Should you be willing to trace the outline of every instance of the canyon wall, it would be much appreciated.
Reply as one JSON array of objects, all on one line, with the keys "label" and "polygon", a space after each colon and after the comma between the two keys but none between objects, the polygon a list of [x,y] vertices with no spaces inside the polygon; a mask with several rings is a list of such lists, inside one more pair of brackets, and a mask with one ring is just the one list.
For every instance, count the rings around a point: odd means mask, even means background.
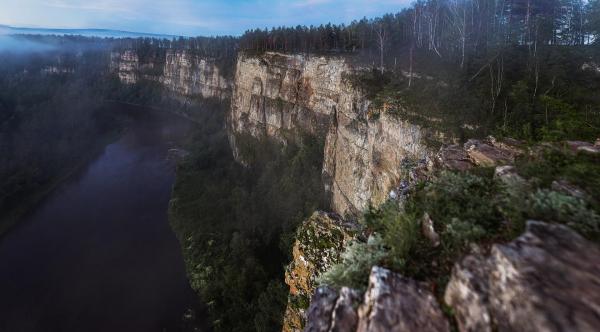
[{"label": "canyon wall", "polygon": [[324,185],[330,197],[332,210],[343,215],[357,215],[371,204],[377,205],[383,202],[404,177],[402,164],[411,161],[425,159],[431,152],[425,144],[428,133],[425,129],[382,111],[379,117],[369,117],[371,103],[360,89],[353,85],[351,77],[356,70],[349,57],[292,55],[269,52],[259,55],[243,53],[239,54],[233,81],[224,77],[214,60],[203,58],[185,51],[167,50],[164,60],[142,60],[134,51],[112,52],[111,57],[111,68],[124,84],[134,84],[143,79],[159,82],[176,97],[189,98],[194,97],[227,99],[231,96],[231,108],[227,120],[228,132],[234,156],[244,164],[238,140],[245,135],[261,138],[272,138],[284,144],[299,137],[299,133],[307,133],[325,141],[323,173]]},{"label": "canyon wall", "polygon": [[175,96],[192,97],[198,96],[204,98],[218,98],[224,100],[230,97],[233,83],[222,74],[214,59],[204,58],[183,50],[167,50],[164,59],[150,59],[142,62],[137,52],[130,50],[111,53],[111,69],[119,78],[123,84],[134,84],[143,79],[162,83],[168,92],[173,92]]},{"label": "canyon wall", "polygon": [[138,82],[139,76],[139,69],[140,65],[139,58],[136,52],[128,50],[121,52],[111,52],[111,57],[110,68],[112,72],[116,73],[120,81],[125,84],[134,84]]},{"label": "canyon wall", "polygon": [[243,162],[237,138],[244,134],[256,137],[271,137],[284,143],[296,137],[294,131],[309,133],[325,140],[323,176],[325,186],[330,195],[333,211],[342,214],[358,214],[370,205],[382,203],[403,178],[402,166],[405,161],[426,158],[431,152],[424,143],[427,133],[423,128],[399,119],[384,112],[378,118],[369,118],[370,102],[359,89],[353,86],[350,77],[355,71],[350,60],[342,57],[327,57],[266,53],[262,55],[250,55],[241,53],[238,59],[231,110],[228,121],[230,139],[236,158]]},{"label": "canyon wall", "polygon": [[185,51],[177,51],[169,50],[167,53],[162,77],[160,78],[160,82],[171,91],[181,95],[188,96],[198,95],[204,98],[215,97],[221,99],[229,98],[230,94],[232,82],[224,77],[213,59],[206,59]]}]

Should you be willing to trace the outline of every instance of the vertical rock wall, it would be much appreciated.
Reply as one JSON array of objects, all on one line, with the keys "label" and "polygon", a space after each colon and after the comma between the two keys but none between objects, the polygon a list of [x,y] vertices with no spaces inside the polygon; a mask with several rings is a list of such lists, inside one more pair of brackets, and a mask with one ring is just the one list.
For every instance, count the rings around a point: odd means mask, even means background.
[{"label": "vertical rock wall", "polygon": [[[346,63],[342,58],[309,57],[298,55],[286,55],[275,53],[268,53],[258,56],[241,53],[238,58],[229,124],[232,134],[249,134],[255,137],[267,136],[284,142],[286,131],[300,130],[324,137],[329,123],[329,118],[339,103],[342,94],[346,92],[343,86],[343,74],[349,70]],[[232,137],[232,147],[237,150],[236,140]]]},{"label": "vertical rock wall", "polygon": [[163,75],[160,79],[161,83],[170,90],[180,95],[189,96],[198,95],[204,98],[215,97],[221,99],[229,97],[231,89],[231,82],[222,76],[220,71],[214,60],[203,58],[185,51],[177,51],[169,50],[167,52]]},{"label": "vertical rock wall", "polygon": [[139,59],[137,54],[133,51],[128,50],[123,52],[111,52],[111,71],[116,73],[122,83],[127,84],[133,84],[137,83],[138,79]]},{"label": "vertical rock wall", "polygon": [[137,53],[131,50],[111,53],[111,70],[118,75],[121,82],[127,84],[135,84],[141,79],[159,82],[169,91],[178,96],[189,97],[198,96],[204,98],[211,98],[215,97],[224,100],[230,97],[233,83],[222,75],[214,59],[209,59],[198,56],[184,50],[168,50],[164,60],[155,59],[146,63],[141,62]]},{"label": "vertical rock wall", "polygon": [[316,135],[325,139],[323,174],[326,188],[331,196],[332,210],[341,214],[358,214],[371,203],[378,204],[385,200],[389,192],[402,179],[401,168],[404,159],[422,159],[430,153],[424,142],[425,132],[422,128],[384,113],[377,119],[366,119],[370,104],[361,91],[353,87],[348,77],[355,71],[352,65],[343,57],[313,57],[267,53],[260,55],[242,54],[238,57],[231,111],[228,122],[231,145],[238,160],[243,162],[236,139],[241,134],[248,134],[255,137],[271,137],[284,143],[292,136],[288,133],[298,130]]}]

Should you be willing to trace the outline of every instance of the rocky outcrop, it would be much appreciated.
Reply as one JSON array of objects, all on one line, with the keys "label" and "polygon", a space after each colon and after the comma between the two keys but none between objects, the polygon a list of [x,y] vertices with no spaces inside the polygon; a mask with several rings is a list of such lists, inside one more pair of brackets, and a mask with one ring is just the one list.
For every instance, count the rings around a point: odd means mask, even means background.
[{"label": "rocky outcrop", "polygon": [[318,289],[309,308],[307,324],[305,331],[315,332],[320,331],[398,332],[421,331],[449,331],[449,325],[434,296],[424,285],[379,267],[373,267],[370,275],[368,288],[361,302],[357,292],[343,287],[339,293],[327,287]]},{"label": "rocky outcrop", "polygon": [[377,205],[386,200],[391,190],[404,178],[402,164],[409,159],[421,159],[431,154],[425,143],[426,132],[420,127],[385,112],[375,119],[368,119],[370,103],[360,90],[354,87],[348,78],[355,70],[346,58],[338,57],[310,57],[302,55],[287,55],[275,53],[267,53],[262,55],[240,54],[237,66],[230,118],[228,122],[232,147],[237,158],[241,161],[237,139],[240,134],[248,134],[255,137],[271,137],[284,143],[291,137],[290,132],[299,131],[312,134],[325,139],[323,174],[325,186],[330,195],[333,210],[343,215],[357,214],[367,208],[369,204]]},{"label": "rocky outcrop", "polygon": [[67,67],[58,65],[59,66],[47,66],[41,69],[40,72],[43,75],[49,75],[47,76],[56,75],[67,74],[71,74],[75,73],[75,69],[71,67]]},{"label": "rocky outcrop", "polygon": [[459,145],[450,145],[442,148],[438,154],[437,159],[441,167],[446,169],[458,171],[465,171],[474,167],[466,151]]},{"label": "rocky outcrop", "polygon": [[361,301],[361,297],[359,292],[346,287],[342,288],[339,292],[329,287],[322,287],[316,290],[307,313],[308,319],[304,331],[309,332],[350,331],[355,331],[358,324],[358,315],[356,307]]},{"label": "rocky outcrop", "polygon": [[165,87],[167,91],[173,92],[175,96],[212,98],[227,99],[231,94],[232,82],[222,75],[214,59],[204,58],[183,50],[167,50],[164,59],[152,58],[142,62],[137,53],[131,50],[111,52],[111,70],[118,75],[121,82],[127,84],[135,84],[141,79],[159,82]]},{"label": "rocky outcrop", "polygon": [[513,151],[493,143],[494,141],[469,140],[464,146],[467,153],[472,162],[478,166],[487,167],[491,167],[499,165],[504,165],[513,163],[516,155]]},{"label": "rocky outcrop", "polygon": [[581,152],[595,154],[600,154],[600,145],[593,143],[581,141],[566,141],[565,143],[566,147],[570,149],[572,152],[576,153]]},{"label": "rocky outcrop", "polygon": [[504,245],[494,245],[488,257],[477,253],[466,257],[455,266],[444,299],[454,310],[460,331],[595,331],[600,324],[600,248],[594,244],[589,242],[565,226],[553,225],[529,220],[527,227],[527,232],[511,243]]},{"label": "rocky outcrop", "polygon": [[454,171],[466,171],[476,166],[485,167],[491,167],[514,164],[515,158],[525,153],[525,145],[523,142],[508,138],[498,140],[491,136],[483,140],[473,139],[468,140],[463,146],[457,145],[447,145],[442,147],[435,158],[437,167]]},{"label": "rocky outcrop", "polygon": [[[526,233],[510,243],[494,245],[487,256],[477,247],[472,254],[465,257],[454,267],[445,295],[445,303],[452,308],[459,331],[595,331],[600,324],[600,248],[564,226],[534,221],[528,221]],[[339,292],[327,287],[318,288],[313,297],[307,316],[306,331],[449,331],[449,324],[427,284],[420,283],[379,267],[372,267],[368,288],[362,299],[355,290],[343,288]]]},{"label": "rocky outcrop", "polygon": [[359,308],[359,321],[357,331],[362,332],[407,331],[449,331],[449,325],[434,296],[427,288],[413,280],[401,276],[383,268],[373,267],[369,280],[369,285],[364,298],[364,302]]},{"label": "rocky outcrop", "polygon": [[339,108],[335,114],[334,125],[330,128],[325,147],[325,157],[323,171],[326,189],[331,193],[332,208],[337,212],[343,214],[359,214],[371,204],[375,206],[379,205],[387,199],[391,189],[396,187],[402,180],[407,178],[405,163],[410,160],[415,161],[428,158],[432,154],[425,142],[427,138],[427,131],[418,126],[387,113],[382,113],[378,119],[372,120],[367,120],[361,117],[361,113],[345,108]]},{"label": "rocky outcrop", "polygon": [[581,67],[582,70],[585,71],[589,71],[600,75],[600,64],[593,62],[585,62]]},{"label": "rocky outcrop", "polygon": [[200,96],[204,98],[217,97],[215,98],[223,99],[230,96],[232,82],[221,75],[219,68],[215,63],[215,59],[207,59],[190,53],[185,51],[178,51],[171,50],[167,51],[163,74],[159,81],[168,89],[183,96]]},{"label": "rocky outcrop", "polygon": [[308,307],[309,301],[316,288],[315,280],[320,274],[339,261],[339,257],[345,246],[353,237],[356,230],[356,224],[346,222],[337,215],[323,212],[316,212],[300,226],[296,235],[296,240],[293,247],[293,260],[286,270],[285,280],[289,287],[290,291],[284,322],[284,331],[301,331],[303,327],[305,318],[305,311]]},{"label": "rocky outcrop", "polygon": [[247,133],[255,137],[267,136],[283,141],[286,131],[298,130],[324,136],[329,124],[329,118],[339,106],[340,101],[348,92],[343,81],[343,74],[351,70],[343,58],[290,55],[269,52],[262,55],[252,55],[241,53],[238,58],[229,124],[233,133]]},{"label": "rocky outcrop", "polygon": [[139,58],[136,52],[128,50],[121,52],[111,52],[111,70],[117,74],[121,82],[125,84],[133,84],[137,83],[138,79],[139,71]]}]

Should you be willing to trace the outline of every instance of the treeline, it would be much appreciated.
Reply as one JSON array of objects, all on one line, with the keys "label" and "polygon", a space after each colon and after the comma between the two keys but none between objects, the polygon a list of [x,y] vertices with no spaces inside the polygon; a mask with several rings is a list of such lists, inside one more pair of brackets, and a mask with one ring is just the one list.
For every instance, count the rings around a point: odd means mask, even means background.
[{"label": "treeline", "polygon": [[600,99],[595,92],[600,88],[600,78],[593,69],[600,60],[600,0],[419,0],[397,14],[389,14],[378,18],[355,21],[348,25],[328,25],[248,31],[240,40],[241,50],[257,52],[272,51],[284,52],[352,54],[354,60],[378,71],[358,73],[352,83],[361,87],[375,106],[446,133],[448,137],[466,138],[491,134],[511,136],[529,140],[594,139],[600,132]]},{"label": "treeline", "polygon": [[441,58],[457,59],[462,66],[470,55],[481,55],[506,46],[521,45],[529,46],[533,53],[538,45],[583,45],[597,41],[600,33],[600,2],[596,0],[587,1],[581,0],[420,0],[397,14],[389,14],[379,18],[357,20],[348,25],[299,26],[291,28],[282,27],[265,30],[258,29],[247,31],[240,40],[241,48],[245,50],[293,52],[344,52],[365,51],[379,55],[381,62],[392,63],[387,57],[407,53],[416,48],[430,51]]},{"label": "treeline", "polygon": [[131,38],[115,39],[113,42],[113,48],[117,50],[136,50],[141,61],[154,57],[164,56],[169,49],[178,50],[184,50],[202,57],[217,59],[232,58],[236,58],[239,45],[239,38],[230,36],[219,36],[217,37],[190,37],[192,38],[181,37],[172,39],[140,38]]}]

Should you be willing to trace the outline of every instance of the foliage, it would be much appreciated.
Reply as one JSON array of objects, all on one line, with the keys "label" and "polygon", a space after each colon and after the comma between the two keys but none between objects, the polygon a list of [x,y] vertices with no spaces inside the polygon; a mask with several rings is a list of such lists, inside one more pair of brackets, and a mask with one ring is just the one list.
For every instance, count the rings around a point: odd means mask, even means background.
[{"label": "foliage", "polygon": [[[318,53],[344,53],[350,62],[358,62],[364,70],[350,77],[351,84],[361,88],[373,103],[369,116],[375,120],[383,110],[451,137],[461,139],[492,134],[509,136],[532,141],[573,139],[592,140],[600,134],[600,97],[596,92],[600,87],[600,77],[591,70],[583,71],[582,64],[600,61],[597,45],[600,38],[597,21],[598,1],[583,2],[570,0],[534,1],[508,1],[500,6],[491,1],[448,1],[428,0],[417,2],[397,14],[355,21],[348,25],[302,26],[249,31],[240,39],[241,49],[248,51],[272,51]],[[383,31],[386,38],[380,38]]]},{"label": "foliage", "polygon": [[528,203],[530,206],[530,216],[536,219],[563,223],[584,234],[590,236],[595,236],[600,235],[600,216],[595,211],[590,209],[584,200],[553,191],[545,190],[539,190],[530,195],[530,200]]},{"label": "foliage", "polygon": [[[431,54],[441,58],[449,58],[464,66],[466,61],[479,56],[494,54],[496,49],[507,44],[529,45],[535,43],[539,45],[582,45],[598,34],[598,20],[592,15],[598,12],[597,0],[590,2],[587,7],[583,1],[563,0],[554,0],[510,1],[499,4],[491,0],[483,1],[467,0],[461,1],[439,0],[425,0],[415,2],[398,13],[370,19],[355,20],[348,25],[323,24],[319,26],[278,27],[270,29],[258,29],[248,30],[240,40],[241,48],[245,50],[316,53],[327,52],[353,52],[360,51],[372,56],[382,50],[384,58],[408,57],[408,53],[414,48],[427,50]],[[387,60],[388,65],[397,63]],[[589,16],[588,24],[583,24]]]},{"label": "foliage", "polygon": [[[79,167],[84,161],[100,151],[122,126],[122,116],[114,111],[118,107],[108,107],[99,101],[105,98],[107,88],[111,83],[104,74],[108,65],[103,54],[102,44],[96,45],[99,49],[88,50],[92,41],[64,38],[65,48],[38,54],[16,54],[0,53],[0,155],[0,234],[10,226],[20,215],[60,181]],[[74,51],[82,52],[82,58],[75,57]],[[54,74],[48,68],[58,68]]]},{"label": "foliage", "polygon": [[498,192],[497,183],[490,177],[484,177],[468,173],[443,172],[439,177],[425,187],[423,191],[417,194],[413,204],[410,208],[419,212],[428,212],[438,229],[442,229],[442,242],[450,248],[455,249],[461,248],[470,242],[481,239],[487,232],[494,233],[498,230],[502,217],[495,207],[495,193]]},{"label": "foliage", "polygon": [[[598,128],[596,127],[600,122],[596,120],[591,122],[586,120],[587,116],[578,114],[577,110],[573,105],[569,104],[562,100],[551,96],[544,95],[540,98],[545,111],[546,124],[540,129],[541,135],[541,139],[545,141],[556,141],[568,139],[574,140],[579,139],[593,139],[598,133]],[[553,118],[552,122],[547,118]]]},{"label": "foliage", "polygon": [[384,242],[380,236],[375,235],[370,237],[366,243],[358,241],[353,241],[341,255],[341,263],[334,265],[319,277],[317,281],[320,284],[335,287],[347,286],[358,289],[364,289],[372,266],[380,264],[388,255],[388,253],[384,246]]},{"label": "foliage", "polygon": [[248,136],[237,136],[235,142],[239,145],[242,159],[251,162],[249,167],[243,167],[234,160],[222,124],[224,112],[205,112],[207,116],[191,147],[191,155],[178,169],[170,212],[170,219],[183,247],[188,273],[192,286],[208,304],[215,329],[224,331],[265,330],[280,330],[287,296],[286,288],[283,284],[284,266],[289,262],[291,249],[291,235],[300,221],[325,204],[322,186],[320,179],[323,143],[311,136],[298,134],[298,144],[291,143],[283,146],[266,138],[258,139]]},{"label": "foliage", "polygon": [[[600,163],[598,156],[590,154],[575,154],[555,149],[550,149],[522,157],[517,163],[517,171],[526,178],[496,179],[492,169],[478,168],[470,172],[438,172],[430,182],[418,184],[411,192],[403,205],[391,200],[377,208],[369,207],[361,220],[367,234],[378,241],[374,247],[358,241],[344,252],[344,261],[327,271],[321,279],[324,283],[338,286],[365,286],[370,264],[378,264],[414,278],[432,282],[440,297],[453,265],[461,256],[467,253],[471,244],[475,243],[488,249],[491,243],[508,241],[520,235],[524,231],[525,220],[531,219],[565,224],[576,230],[589,239],[600,241],[600,216],[596,193],[600,188]],[[555,179],[565,179],[579,186],[588,193],[586,200],[550,190],[551,184]],[[420,227],[424,213],[429,213],[434,223],[434,228],[441,237],[441,245],[436,247],[421,234]]]},{"label": "foliage", "polygon": [[416,243],[420,239],[419,224],[420,220],[414,215],[404,213],[399,209],[398,205],[391,201],[389,201],[377,209],[370,207],[363,217],[363,223],[371,230],[382,236],[382,240],[389,253],[386,258],[386,263],[390,266],[399,269],[403,268],[406,260],[410,252]]},{"label": "foliage", "polygon": [[583,153],[575,154],[569,153],[565,153],[559,150],[550,148],[552,149],[545,149],[539,153],[535,154],[531,154],[521,159],[517,160],[517,166],[522,175],[536,183],[543,188],[550,188],[552,182],[557,179],[564,179],[586,191],[590,197],[595,198],[591,203],[596,205],[600,196],[600,177],[596,175],[600,174],[600,156]]}]

